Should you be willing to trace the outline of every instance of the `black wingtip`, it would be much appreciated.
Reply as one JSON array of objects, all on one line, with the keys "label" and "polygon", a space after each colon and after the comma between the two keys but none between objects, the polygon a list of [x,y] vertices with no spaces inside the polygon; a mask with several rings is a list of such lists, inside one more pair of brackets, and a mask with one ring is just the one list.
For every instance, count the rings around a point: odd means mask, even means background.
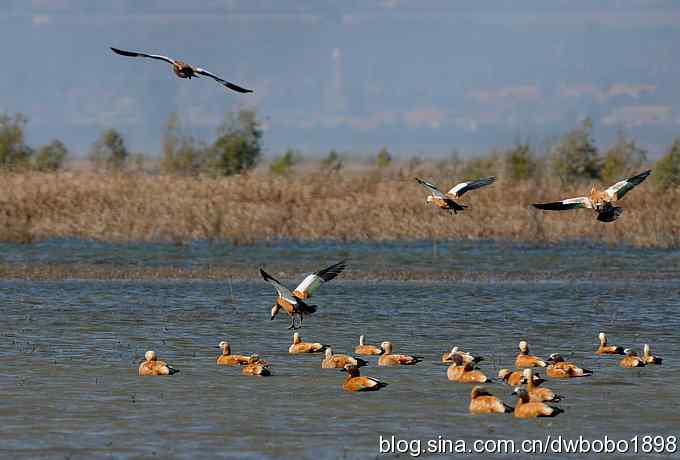
[{"label": "black wingtip", "polygon": [[265,272],[262,268],[259,268],[259,272],[261,276],[265,281],[270,281],[268,280],[273,279],[270,275]]},{"label": "black wingtip", "polygon": [[130,57],[135,57],[139,55],[136,53],[126,51],[112,47],[109,48],[114,52],[114,53],[125,56]]},{"label": "black wingtip", "polygon": [[228,82],[223,82],[222,84],[227,88],[236,92],[243,93],[251,93],[255,91],[245,88],[241,87],[235,84]]}]

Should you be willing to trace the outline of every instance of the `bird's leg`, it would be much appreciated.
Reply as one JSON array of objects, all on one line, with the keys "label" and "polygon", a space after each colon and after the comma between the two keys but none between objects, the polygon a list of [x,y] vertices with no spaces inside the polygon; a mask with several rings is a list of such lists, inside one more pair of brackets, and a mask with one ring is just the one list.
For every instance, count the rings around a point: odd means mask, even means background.
[{"label": "bird's leg", "polygon": [[295,329],[295,323],[294,319],[295,317],[294,314],[291,318],[291,323],[289,327],[288,326],[289,331],[291,329]]}]

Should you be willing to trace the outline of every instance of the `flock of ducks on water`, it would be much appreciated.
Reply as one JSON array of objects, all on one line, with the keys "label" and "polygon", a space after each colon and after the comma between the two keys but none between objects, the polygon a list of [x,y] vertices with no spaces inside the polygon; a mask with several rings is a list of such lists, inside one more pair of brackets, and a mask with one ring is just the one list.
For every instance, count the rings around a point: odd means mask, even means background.
[{"label": "flock of ducks on water", "polygon": [[[469,408],[470,413],[500,413],[513,412],[517,418],[551,417],[563,411],[550,403],[560,402],[561,397],[542,384],[544,380],[532,368],[545,368],[545,374],[551,378],[578,378],[592,375],[592,371],[584,369],[554,353],[546,361],[529,354],[528,342],[521,340],[515,363],[517,370],[501,369],[498,374],[498,380],[513,386],[517,399],[514,409],[481,386],[473,386]],[[346,263],[342,261],[309,275],[292,291],[262,269],[259,274],[277,290],[277,298],[271,310],[272,321],[282,309],[291,317],[290,329],[301,328],[304,316],[313,314],[318,307],[307,302],[320,286],[333,279],[345,269]],[[588,195],[554,202],[532,204],[538,209],[559,211],[583,208],[592,209],[597,215],[597,221],[612,222],[622,214],[623,209],[612,204],[624,197],[626,193],[644,181],[652,171],[648,170],[620,181],[605,190],[598,190],[593,186]],[[320,343],[303,342],[296,331],[288,351],[292,354],[325,352],[321,367],[341,369],[348,374],[342,386],[345,390],[355,392],[377,391],[388,385],[375,378],[360,375],[359,368],[368,365],[367,361],[358,357],[341,354],[334,354],[330,346]],[[484,384],[492,381],[476,366],[482,359],[454,347],[442,355],[441,361],[448,364],[447,377],[450,381],[474,384]],[[466,192],[490,185],[496,181],[495,176],[459,183],[445,193],[429,182],[415,178],[428,192],[427,201],[455,215],[468,207],[457,202]],[[111,48],[114,53],[123,56],[149,58],[170,63],[177,77],[187,79],[207,76],[229,89],[241,93],[249,93],[253,91],[230,82],[206,70],[166,56]],[[377,364],[381,366],[414,365],[422,361],[422,357],[393,353],[393,343],[384,340],[379,346],[366,344],[362,335],[353,353],[363,356],[379,356]],[[229,343],[222,341],[218,346],[223,352],[217,359],[217,365],[241,366],[242,373],[248,375],[271,376],[269,364],[257,355],[232,355]],[[662,359],[652,355],[649,345],[644,344],[644,354],[640,357],[632,350],[607,344],[605,333],[600,333],[597,354],[621,354],[625,356],[619,361],[621,367],[632,368],[661,363]],[[145,360],[139,365],[139,376],[159,376],[172,375],[180,371],[158,359],[154,351],[146,351]]]},{"label": "flock of ducks on water", "polygon": [[[472,389],[469,410],[472,414],[513,412],[517,418],[552,417],[564,411],[550,403],[559,402],[562,397],[543,385],[544,379],[537,373],[532,372],[534,368],[545,368],[545,375],[550,378],[567,379],[591,376],[593,372],[566,360],[558,353],[552,353],[546,361],[530,353],[527,341],[521,340],[515,362],[515,370],[504,368],[498,372],[498,380],[514,387],[514,393],[518,397],[514,408],[508,405],[481,386],[476,386]],[[317,310],[317,306],[308,304],[307,300],[325,283],[337,277],[346,267],[346,261],[341,261],[307,276],[292,291],[262,269],[260,273],[263,279],[274,287],[277,292],[276,300],[271,310],[271,320],[283,309],[291,318],[289,329],[301,328],[304,316],[312,314]],[[325,353],[320,367],[327,369],[340,369],[348,374],[342,386],[345,390],[353,392],[377,391],[388,384],[375,378],[360,375],[359,367],[368,366],[368,361],[360,357],[334,353],[331,346],[318,342],[303,342],[298,332],[294,332],[292,342],[288,350],[290,354]],[[441,362],[449,364],[446,374],[449,381],[473,384],[483,384],[493,382],[477,366],[483,358],[468,353],[456,346],[441,355]],[[414,365],[422,361],[424,357],[395,353],[391,341],[383,341],[379,346],[367,344],[362,334],[353,353],[360,356],[379,356],[377,366],[403,366]],[[598,336],[600,344],[595,353],[599,355],[624,355],[618,364],[625,369],[661,364],[662,359],[653,355],[648,344],[644,345],[642,357],[630,349],[608,344],[606,336],[602,331]],[[247,375],[268,376],[272,374],[269,364],[258,355],[232,355],[229,343],[222,341],[218,346],[223,352],[217,359],[217,365],[241,366],[242,373]],[[148,351],[139,367],[139,374],[143,376],[157,375],[171,375],[179,371],[165,362],[158,360],[155,351]],[[467,182],[453,188],[460,194],[493,181],[488,178],[471,185]],[[633,188],[623,180],[617,188]]]},{"label": "flock of ducks on water", "polygon": [[[516,371],[504,368],[498,372],[498,381],[512,386],[517,399],[514,408],[493,395],[487,388],[477,385],[494,382],[476,366],[484,358],[467,353],[456,346],[441,355],[441,362],[449,365],[446,373],[448,380],[460,383],[476,384],[471,391],[469,412],[473,414],[504,413],[513,412],[516,418],[552,417],[564,411],[553,404],[558,402],[563,398],[544,385],[545,380],[533,369],[543,367],[548,378],[567,379],[591,376],[593,372],[565,359],[558,353],[552,353],[546,361],[530,353],[527,340],[521,340],[515,362]],[[351,392],[367,392],[379,390],[389,385],[375,378],[361,375],[359,369],[369,364],[364,358],[342,354],[335,354],[330,346],[317,342],[303,342],[298,332],[294,332],[293,341],[288,350],[289,354],[325,353],[320,368],[329,369],[339,369],[347,373],[341,388]],[[414,365],[422,361],[422,357],[394,353],[392,342],[384,341],[379,346],[366,344],[363,334],[354,350],[354,354],[364,356],[379,356],[377,366],[403,366]],[[602,332],[598,336],[600,344],[595,353],[599,355],[624,355],[618,364],[625,369],[662,364],[662,359],[653,355],[649,345],[645,343],[643,355],[639,356],[632,350],[607,344],[606,335]],[[216,360],[217,365],[240,366],[243,374],[248,375],[267,376],[271,375],[269,363],[261,359],[258,354],[248,355],[231,354],[230,344],[222,340],[217,347],[223,352]],[[145,359],[139,366],[139,376],[159,376],[172,375],[180,371],[165,362],[158,360],[155,351],[146,351]]]}]

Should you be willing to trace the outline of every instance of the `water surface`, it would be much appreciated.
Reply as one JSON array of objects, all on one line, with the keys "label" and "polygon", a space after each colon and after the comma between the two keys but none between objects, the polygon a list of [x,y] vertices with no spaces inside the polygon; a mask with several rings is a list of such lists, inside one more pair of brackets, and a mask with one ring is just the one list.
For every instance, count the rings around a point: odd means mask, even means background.
[{"label": "water surface", "polygon": [[[301,274],[348,256],[352,275],[326,284],[315,299],[320,311],[303,323],[302,338],[331,344],[337,352],[351,352],[361,333],[372,343],[390,339],[399,351],[424,356],[426,361],[412,368],[378,368],[373,360],[362,372],[390,383],[376,394],[348,394],[341,389],[344,373],[320,369],[321,355],[288,355],[291,337],[285,317],[268,320],[274,290],[255,278],[232,282],[231,291],[224,281],[191,279],[129,280],[66,279],[37,281],[14,279],[0,281],[3,326],[0,344],[0,456],[18,458],[376,458],[379,435],[413,439],[535,439],[550,435],[629,438],[637,434],[680,434],[678,370],[680,285],[678,281],[679,252],[570,245],[559,247],[522,247],[489,242],[438,243],[435,257],[431,243],[385,244],[315,244],[289,243],[242,247],[201,243],[183,247],[168,245],[117,245],[70,241],[53,241],[28,246],[0,245],[4,267],[37,264],[59,264],[65,267],[96,263],[116,267],[237,266],[248,272],[260,265],[282,270],[282,281],[293,286]],[[551,380],[548,385],[566,398],[558,405],[566,411],[555,419],[520,421],[510,416],[471,416],[467,414],[470,386],[448,382],[438,357],[454,344],[487,357],[480,369],[494,376],[500,367],[512,367],[519,338],[528,339],[532,352],[544,356],[557,351],[595,371],[593,378],[565,381]],[[605,330],[613,343],[638,348],[649,341],[665,365],[637,370],[620,369],[616,357],[594,356],[599,330]],[[215,366],[218,341],[227,339],[235,352],[258,353],[271,362],[274,376],[266,378],[245,377],[235,368]],[[137,365],[149,348],[182,371],[169,378],[138,378]],[[471,275],[459,281],[390,281],[390,274],[404,270],[432,274],[450,271]],[[496,383],[489,388],[510,403],[515,402],[509,387]],[[361,281],[363,272],[382,273],[379,281]]]}]

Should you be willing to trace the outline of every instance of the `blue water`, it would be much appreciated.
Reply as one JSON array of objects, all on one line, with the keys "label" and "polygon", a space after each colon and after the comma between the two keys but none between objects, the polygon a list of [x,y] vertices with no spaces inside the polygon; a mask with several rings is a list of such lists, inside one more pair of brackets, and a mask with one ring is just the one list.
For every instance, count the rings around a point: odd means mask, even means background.
[{"label": "blue water", "polygon": [[[435,256],[432,243],[386,244],[307,244],[287,242],[265,246],[237,246],[202,243],[181,247],[170,245],[118,245],[72,241],[51,241],[28,246],[0,244],[1,262],[6,267],[49,264],[71,267],[96,264],[115,267],[233,266],[243,270],[244,279],[231,284],[213,280],[0,280],[0,303],[4,308],[0,345],[0,457],[15,458],[374,458],[379,456],[379,435],[411,439],[542,439],[546,436],[628,439],[637,434],[672,435],[680,434],[679,385],[680,316],[680,252],[572,245],[532,247],[470,242],[438,243]],[[556,351],[594,371],[594,377],[567,381],[548,380],[545,384],[565,397],[558,405],[566,411],[554,419],[518,420],[509,415],[471,416],[467,411],[471,386],[449,382],[439,356],[455,345],[486,357],[479,368],[492,377],[502,367],[512,367],[519,339],[528,339],[532,353],[544,356]],[[341,389],[344,373],[320,368],[321,355],[288,355],[291,336],[286,318],[268,319],[275,291],[255,276],[258,265],[282,270],[281,281],[293,287],[303,274],[345,257],[349,259],[349,273],[325,285],[314,299],[320,310],[303,322],[302,339],[331,344],[336,352],[350,353],[362,333],[370,343],[392,340],[397,351],[426,357],[415,367],[379,368],[372,357],[362,373],[389,382],[389,386],[375,394],[350,394]],[[636,370],[619,368],[616,357],[596,357],[597,332],[606,331],[612,343],[639,349],[648,342],[665,364]],[[267,378],[246,377],[236,368],[215,366],[218,341],[229,340],[235,353],[258,353],[271,363],[274,376]],[[167,378],[142,378],[137,375],[138,363],[149,348],[182,372]],[[514,405],[511,387],[496,383],[487,386],[493,393]],[[417,273],[424,281],[400,281],[405,273]],[[439,280],[441,273],[459,273],[461,280]],[[577,458],[573,455],[546,455],[539,458]]]}]

